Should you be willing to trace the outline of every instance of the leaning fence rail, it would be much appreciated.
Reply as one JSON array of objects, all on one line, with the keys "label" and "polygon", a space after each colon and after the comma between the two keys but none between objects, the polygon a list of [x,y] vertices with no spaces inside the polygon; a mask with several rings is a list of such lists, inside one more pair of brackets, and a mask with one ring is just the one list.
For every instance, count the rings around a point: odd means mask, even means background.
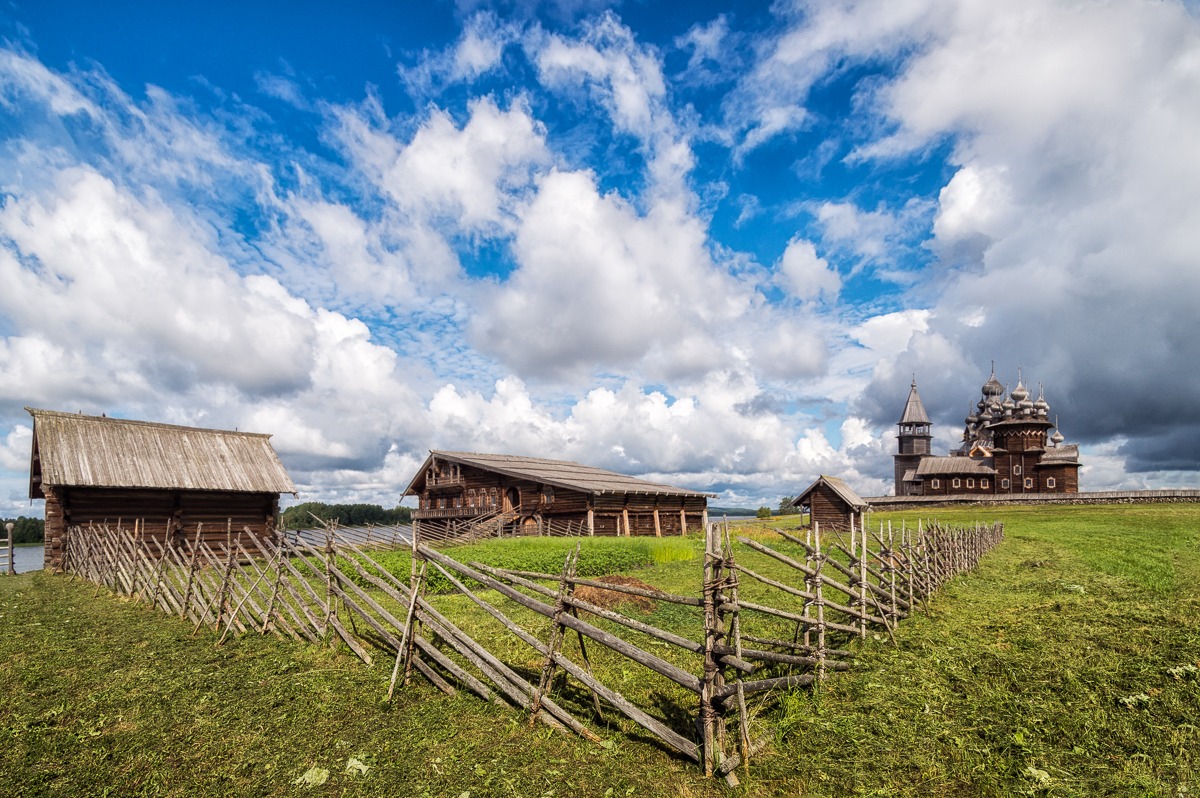
[{"label": "leaning fence rail", "polygon": [[[949,580],[976,567],[981,557],[1003,539],[1003,524],[950,527],[922,522],[916,527],[824,531],[815,526],[801,536],[776,529],[783,543],[768,544],[731,533],[727,523],[706,527],[699,595],[679,595],[578,577],[580,546],[573,547],[558,574],[512,570],[457,560],[399,527],[325,528],[263,536],[227,526],[224,543],[203,534],[203,526],[165,541],[148,535],[140,521],[132,525],[73,527],[65,537],[63,568],[72,575],[129,596],[220,634],[218,645],[230,634],[272,634],[315,643],[344,644],[368,665],[378,655],[391,665],[388,695],[419,673],[448,694],[464,688],[487,700],[502,700],[529,714],[530,720],[599,741],[586,721],[612,709],[709,773],[736,784],[735,768],[747,765],[772,734],[749,709],[748,697],[781,688],[818,685],[832,672],[849,669],[850,643],[872,631],[885,631],[894,642],[897,622],[918,611]],[[541,666],[529,679],[440,611],[426,586],[436,572],[494,623],[533,650]],[[594,668],[595,651],[602,649],[652,673],[681,712],[640,705]],[[676,605],[692,620],[693,636],[655,626],[576,595],[583,586]],[[410,574],[394,574],[379,562],[374,547],[394,547],[406,543],[413,555]],[[581,708],[563,697],[560,673],[576,681],[590,698]],[[519,622],[523,616],[545,619],[533,626]]]}]

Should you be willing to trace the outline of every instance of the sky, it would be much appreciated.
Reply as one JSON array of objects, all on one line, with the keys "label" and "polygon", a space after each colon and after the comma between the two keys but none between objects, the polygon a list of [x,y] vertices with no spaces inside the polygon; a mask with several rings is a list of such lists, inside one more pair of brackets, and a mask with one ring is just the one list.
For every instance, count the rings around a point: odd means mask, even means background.
[{"label": "sky", "polygon": [[820,474],[841,476],[863,496],[891,492],[896,424],[914,377],[934,424],[934,452],[952,449],[993,365],[1001,383],[1040,385],[1067,442],[1081,444],[1082,490],[1200,487],[1200,8],[1175,1],[834,0],[761,3],[538,2],[326,3],[6,2],[0,9],[0,515],[41,513],[28,499],[32,407],[269,434],[304,500],[394,504],[431,448],[562,458],[717,494],[716,505],[756,507],[799,492]]}]

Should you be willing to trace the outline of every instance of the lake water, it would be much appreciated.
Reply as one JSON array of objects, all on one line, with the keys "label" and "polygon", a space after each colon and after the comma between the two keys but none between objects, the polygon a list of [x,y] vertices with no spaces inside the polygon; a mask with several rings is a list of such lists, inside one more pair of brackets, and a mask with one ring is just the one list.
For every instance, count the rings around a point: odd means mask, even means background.
[{"label": "lake water", "polygon": [[15,569],[17,573],[23,573],[42,569],[44,565],[44,546],[23,546],[14,548],[14,559]]}]

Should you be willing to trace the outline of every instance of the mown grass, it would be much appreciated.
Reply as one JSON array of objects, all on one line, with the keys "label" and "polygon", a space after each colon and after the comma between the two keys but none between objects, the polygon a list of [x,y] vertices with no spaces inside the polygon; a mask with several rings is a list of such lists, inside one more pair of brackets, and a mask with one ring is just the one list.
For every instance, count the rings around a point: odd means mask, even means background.
[{"label": "mown grass", "polygon": [[[857,649],[855,671],[833,677],[820,693],[799,691],[758,706],[761,721],[779,726],[775,747],[756,758],[740,792],[750,795],[1193,795],[1200,791],[1200,682],[1183,665],[1200,663],[1200,511],[1196,504],[1112,507],[1012,507],[936,513],[946,521],[1005,520],[1008,538],[975,573],[955,580],[923,613],[900,624],[896,650],[884,635]],[[462,693],[450,699],[419,680],[384,704],[389,661],[368,668],[342,651],[253,636],[214,646],[216,636],[127,601],[94,594],[93,585],[38,573],[0,580],[0,795],[519,795],[524,796],[719,795],[728,791],[608,712],[605,722],[590,721],[608,748],[529,726],[521,715]],[[695,701],[644,670],[589,646],[598,675],[680,725]],[[699,541],[674,539],[668,556],[636,570],[637,577],[671,592],[695,594],[699,588]],[[527,675],[537,670],[536,657],[460,597],[444,596],[438,605]],[[661,602],[649,622],[695,635],[699,626],[690,612]],[[327,783],[309,788],[294,782],[313,766],[331,771]],[[504,606],[505,611],[544,638],[545,623]],[[689,657],[634,636],[653,652],[686,664]],[[916,523],[917,514],[875,514],[873,522]],[[570,689],[562,699],[587,719],[585,697]],[[763,528],[748,535],[787,552],[789,546]],[[370,766],[365,776],[344,772],[351,757]],[[553,548],[570,542],[512,541]],[[482,547],[455,557],[482,560]]]}]

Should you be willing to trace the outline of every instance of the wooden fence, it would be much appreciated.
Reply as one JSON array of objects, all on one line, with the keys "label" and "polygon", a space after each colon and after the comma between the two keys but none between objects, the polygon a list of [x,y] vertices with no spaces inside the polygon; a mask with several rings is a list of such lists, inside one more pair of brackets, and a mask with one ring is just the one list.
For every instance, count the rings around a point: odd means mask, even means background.
[{"label": "wooden fence", "polygon": [[[487,700],[501,700],[529,713],[530,719],[599,743],[600,739],[578,716],[602,718],[605,704],[672,749],[730,783],[772,735],[748,708],[748,697],[783,688],[818,684],[831,672],[849,669],[847,643],[880,631],[894,637],[894,627],[956,575],[974,569],[981,556],[1003,539],[1003,525],[952,527],[922,523],[915,529],[852,530],[846,535],[809,530],[803,538],[776,529],[786,543],[771,545],[731,533],[726,523],[706,527],[699,595],[682,595],[577,577],[580,547],[575,545],[558,574],[517,571],[457,560],[425,543],[415,543],[412,573],[395,575],[336,527],[326,529],[323,543],[298,534],[267,538],[230,533],[214,550],[197,530],[184,546],[173,547],[124,527],[76,527],[66,535],[64,570],[220,632],[219,645],[230,632],[285,635],[314,642],[344,643],[368,665],[373,650],[390,660],[389,699],[398,683],[410,684],[416,671],[449,695],[464,688]],[[507,662],[454,623],[425,588],[435,571],[482,612],[475,615],[521,640],[541,662],[535,679],[525,659]],[[653,673],[672,705],[642,705],[604,680],[611,667],[597,671],[588,649],[597,645]],[[583,586],[674,605],[686,628],[700,631],[698,640],[587,601],[576,593]],[[561,673],[572,677],[591,700],[574,700],[553,685]],[[541,617],[541,637],[515,617]],[[574,635],[573,655],[564,644]]]}]

